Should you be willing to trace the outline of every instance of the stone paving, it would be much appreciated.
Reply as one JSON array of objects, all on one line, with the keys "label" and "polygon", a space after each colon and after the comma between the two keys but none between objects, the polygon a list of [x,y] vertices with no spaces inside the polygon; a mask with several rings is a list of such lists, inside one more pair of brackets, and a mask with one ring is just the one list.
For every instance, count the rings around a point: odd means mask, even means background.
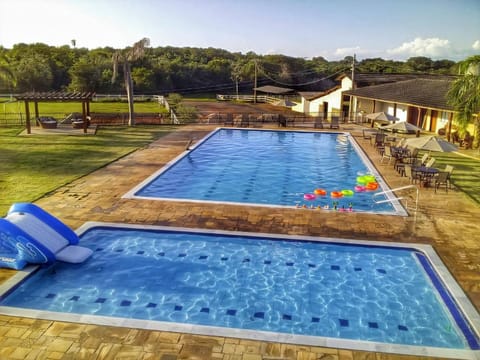
[{"label": "stone paving", "polygon": [[[45,196],[36,203],[59,218],[74,229],[87,221],[98,221],[162,225],[215,229],[321,236],[341,238],[427,244],[432,245],[477,309],[480,308],[480,207],[454,188],[447,193],[441,190],[435,194],[433,189],[420,188],[419,210],[408,217],[355,213],[327,212],[322,210],[254,207],[183,202],[122,199],[122,195],[182,152],[190,139],[199,140],[214,127],[193,125],[184,127],[131,154]],[[226,360],[333,359],[423,359],[418,357],[329,348],[323,348],[227,338],[69,323],[4,316],[0,316],[0,359],[222,359]],[[380,156],[361,135],[357,126],[347,126],[344,130],[351,131],[391,188],[407,185],[409,181],[398,176],[392,165],[380,164]],[[0,283],[9,278],[15,271],[2,269],[0,273]],[[411,194],[408,204],[414,203]]]}]

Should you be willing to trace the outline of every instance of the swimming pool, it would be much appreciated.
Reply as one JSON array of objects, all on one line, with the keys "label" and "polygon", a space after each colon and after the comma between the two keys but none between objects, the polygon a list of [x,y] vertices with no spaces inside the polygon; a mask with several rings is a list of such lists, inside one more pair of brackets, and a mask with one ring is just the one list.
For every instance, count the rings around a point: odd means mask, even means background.
[{"label": "swimming pool", "polygon": [[[355,141],[348,133],[329,133],[325,132],[225,129],[221,128],[214,131],[190,150],[175,159],[129,192],[123,197],[132,198],[220,202],[266,206],[290,206],[326,209],[349,210],[387,214],[406,215],[405,210],[392,194],[387,201],[377,205],[372,199],[373,192],[368,191],[354,192],[358,178],[365,174],[372,174],[379,186],[378,191],[389,189],[381,177]],[[336,198],[330,196],[332,192],[343,192],[349,195]],[[316,189],[325,190],[325,196],[313,196]],[[306,200],[304,195],[309,193],[312,197]]]},{"label": "swimming pool", "polygon": [[410,247],[373,243],[308,237],[259,234],[96,223],[89,223],[80,228],[81,244],[95,251],[93,257],[84,264],[67,264],[58,262],[52,266],[35,272],[11,292],[1,296],[0,312],[8,315],[29,316],[67,321],[73,321],[250,338],[323,346],[349,347],[380,351],[397,351],[409,353],[435,353],[456,358],[467,358],[478,351],[478,337],[475,333],[480,325],[477,313],[429,246],[417,245]]}]

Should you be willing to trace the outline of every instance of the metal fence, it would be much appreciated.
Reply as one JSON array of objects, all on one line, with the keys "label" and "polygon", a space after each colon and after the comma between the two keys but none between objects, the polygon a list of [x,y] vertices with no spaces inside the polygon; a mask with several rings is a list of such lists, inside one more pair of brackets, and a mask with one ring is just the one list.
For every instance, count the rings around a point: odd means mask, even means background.
[{"label": "metal fence", "polygon": [[[278,124],[282,126],[307,127],[329,127],[333,118],[340,123],[349,123],[358,122],[358,119],[351,119],[346,116],[339,117],[334,114],[329,114],[325,120],[322,116],[316,116],[306,115],[301,113],[295,114],[291,112],[266,113],[252,112],[205,112],[199,111],[186,117],[176,114],[171,110],[169,114],[153,113],[135,113],[135,123],[139,125],[145,124],[154,125],[174,124],[178,125],[185,124],[209,124],[251,126],[260,126],[263,124]],[[91,112],[91,123],[98,125],[128,125],[129,119],[129,113],[109,113]],[[25,126],[26,122],[24,113],[0,113],[0,126]],[[72,114],[58,113],[42,113],[42,116],[54,118],[60,124],[69,124]],[[36,121],[32,118],[32,124]]]}]

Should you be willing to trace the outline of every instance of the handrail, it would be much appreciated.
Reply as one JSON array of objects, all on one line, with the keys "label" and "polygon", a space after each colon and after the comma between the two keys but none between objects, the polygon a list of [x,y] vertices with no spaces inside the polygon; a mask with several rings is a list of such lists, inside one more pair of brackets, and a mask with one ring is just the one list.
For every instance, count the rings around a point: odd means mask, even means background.
[{"label": "handrail", "polygon": [[[396,188],[387,190],[373,194],[372,198],[375,204],[379,204],[388,202],[392,202],[404,199],[403,197],[389,198],[387,197],[386,199],[382,200],[375,200],[375,197],[382,195],[392,194],[401,191],[411,189],[415,189],[416,193],[415,206],[414,210],[417,211],[418,207],[419,191],[418,187],[415,185],[408,185]],[[405,205],[407,209],[408,207],[407,200],[405,198]]]}]

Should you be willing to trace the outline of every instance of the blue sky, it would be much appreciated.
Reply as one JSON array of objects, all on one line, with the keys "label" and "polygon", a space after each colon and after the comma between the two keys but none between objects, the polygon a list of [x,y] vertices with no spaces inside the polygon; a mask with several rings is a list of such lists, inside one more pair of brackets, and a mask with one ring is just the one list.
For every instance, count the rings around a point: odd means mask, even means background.
[{"label": "blue sky", "polygon": [[151,46],[206,47],[222,48],[234,52],[246,53],[252,51],[258,54],[282,54],[290,56],[307,58],[322,56],[329,60],[338,60],[355,53],[358,59],[377,57],[387,59],[404,60],[414,56],[425,56],[435,59],[460,60],[474,54],[480,54],[480,0],[235,0],[13,0],[0,0],[0,45],[10,49],[15,43],[31,43],[40,42],[55,46],[70,45],[73,38],[78,46],[91,49],[106,46],[123,49],[144,37],[151,39]]}]

